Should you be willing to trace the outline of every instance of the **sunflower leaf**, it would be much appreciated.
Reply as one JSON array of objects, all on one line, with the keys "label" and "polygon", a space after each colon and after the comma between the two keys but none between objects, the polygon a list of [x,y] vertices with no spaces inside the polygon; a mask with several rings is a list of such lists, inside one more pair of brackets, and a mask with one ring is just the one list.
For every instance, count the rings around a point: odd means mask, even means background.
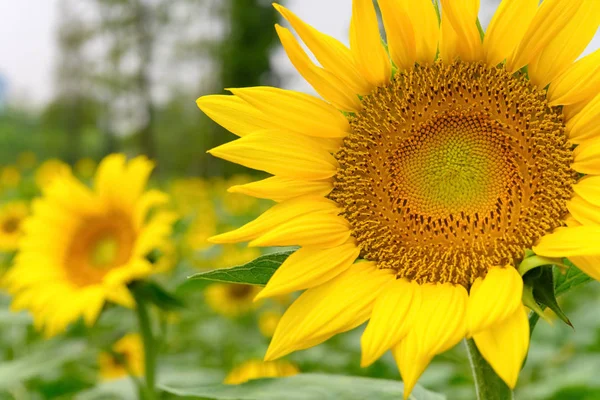
[{"label": "sunflower leaf", "polygon": [[[343,399],[348,400],[376,399],[381,400],[394,400],[401,399],[403,394],[403,383],[398,381],[380,379],[335,375],[306,373],[284,378],[254,380],[238,385],[225,385],[221,384],[201,385],[161,384],[161,389],[172,394],[192,399],[229,400],[233,399],[244,400],[279,400],[283,399],[304,400],[314,399],[325,400]],[[408,399],[415,400],[444,400],[445,396],[427,390],[417,385]]]},{"label": "sunflower leaf", "polygon": [[284,251],[261,256],[243,265],[221,269],[217,269],[205,272],[198,273],[189,277],[189,279],[201,279],[221,282],[246,284],[255,285],[265,285],[279,267],[294,251]]}]

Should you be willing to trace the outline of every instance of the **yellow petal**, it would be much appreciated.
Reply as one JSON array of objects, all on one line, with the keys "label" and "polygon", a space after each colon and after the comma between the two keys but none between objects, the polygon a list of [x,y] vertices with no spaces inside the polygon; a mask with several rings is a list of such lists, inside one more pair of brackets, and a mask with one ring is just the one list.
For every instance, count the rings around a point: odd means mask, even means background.
[{"label": "yellow petal", "polygon": [[317,196],[301,196],[275,205],[254,220],[235,230],[209,238],[210,243],[232,243],[252,240],[287,221],[301,215],[312,212],[328,210],[331,214],[338,214],[340,211],[337,206],[333,201]]},{"label": "yellow petal", "polygon": [[[445,0],[441,0],[442,8],[442,24],[446,25],[442,29],[442,35],[452,35],[452,40],[442,42],[446,46],[452,46],[445,49],[440,48],[440,52],[444,56],[445,61],[449,62],[458,57],[464,61],[480,61],[483,57],[483,48],[479,31],[476,24],[478,16],[479,6],[479,0],[465,0],[461,1]],[[454,33],[449,33],[451,29]]]},{"label": "yellow petal", "polygon": [[577,221],[583,225],[600,225],[600,207],[591,204],[578,196],[574,196],[572,199],[567,202],[567,207],[570,213]]},{"label": "yellow petal", "polygon": [[331,105],[313,96],[304,93],[271,87],[250,87],[251,88],[228,89],[233,93],[258,109],[268,116],[270,120],[284,128],[297,133],[309,136],[328,138],[344,138],[350,130],[349,122],[343,114]]},{"label": "yellow petal", "polygon": [[275,26],[281,42],[290,60],[296,69],[306,80],[320,95],[338,109],[351,112],[357,112],[363,107],[358,96],[353,92],[337,77],[330,72],[323,69],[315,65],[306,54],[289,30],[277,24]]},{"label": "yellow petal", "polygon": [[435,9],[432,2],[428,0],[378,0],[386,33],[390,55],[395,64],[401,69],[411,69],[415,62],[425,64],[433,62],[437,52],[439,36],[439,25]]},{"label": "yellow petal", "polygon": [[278,268],[262,291],[256,296],[255,300],[284,294],[317,286],[332,279],[349,268],[357,258],[360,251],[352,240],[341,245],[327,249],[320,248],[306,247],[301,248],[295,252]]},{"label": "yellow petal", "polygon": [[539,87],[544,87],[566,70],[573,61],[581,54],[593,37],[597,29],[600,22],[600,3],[596,0],[586,0],[581,6],[576,13],[566,25],[529,64],[528,69],[528,73],[531,81]]},{"label": "yellow petal", "polygon": [[585,273],[594,279],[600,281],[600,255],[590,255],[586,256],[581,256],[569,257],[569,260]]},{"label": "yellow petal", "polygon": [[407,336],[397,345],[392,349],[405,385],[404,397],[407,398],[419,377],[434,356],[449,349],[466,336],[466,316],[468,297],[466,289],[462,286],[447,284],[421,284],[421,307]]},{"label": "yellow petal", "polygon": [[571,168],[581,173],[587,174],[600,175],[600,140],[594,140],[596,141],[584,143],[575,148],[573,152],[574,158],[574,162],[571,166]]},{"label": "yellow petal", "polygon": [[600,241],[600,226],[577,226],[573,227],[558,228],[554,233],[542,237],[536,246],[533,246],[533,250],[536,254],[548,257],[570,257],[592,255],[600,255],[600,247],[597,246]]},{"label": "yellow petal", "polygon": [[325,196],[332,190],[333,184],[330,180],[312,181],[304,181],[274,176],[272,177],[242,185],[236,185],[229,188],[227,192],[234,193],[240,193],[258,198],[269,199],[280,202],[300,196],[307,195]]},{"label": "yellow petal", "polygon": [[467,329],[470,336],[490,327],[504,320],[511,315],[521,306],[523,286],[523,281],[517,270],[511,266],[490,268],[484,279],[478,278],[470,289],[470,293],[467,312]]},{"label": "yellow petal", "polygon": [[512,389],[516,386],[519,373],[528,350],[530,332],[526,309],[521,305],[511,316],[502,322],[474,335],[474,340],[483,358],[488,362],[501,379]]},{"label": "yellow petal", "polygon": [[380,34],[378,20],[372,0],[353,0],[352,5],[352,14],[350,30],[350,47],[357,65],[362,74],[369,83],[374,86],[384,86],[390,81],[391,73],[391,63],[385,49],[382,44],[382,40]]},{"label": "yellow petal", "polygon": [[307,290],[291,305],[282,317],[277,327],[264,360],[270,360],[281,357],[289,353],[316,345],[339,333],[355,328],[365,322],[370,316],[374,301],[387,283],[396,278],[390,269],[379,269],[373,262],[362,262],[352,266],[345,272],[333,279],[319,286]]},{"label": "yellow petal", "polygon": [[401,341],[408,333],[420,308],[421,300],[421,293],[420,286],[415,282],[410,282],[405,279],[398,279],[387,285],[375,302],[371,318],[361,338],[362,353],[361,366],[364,367],[368,366],[378,359],[381,355]]},{"label": "yellow petal", "polygon": [[265,171],[272,174],[294,179],[319,180],[330,178],[337,172],[337,162],[334,157],[325,150],[317,140],[305,136],[289,133],[285,135],[281,135],[276,132],[268,131],[255,133],[217,147],[208,152],[215,156],[251,168]]},{"label": "yellow petal", "polygon": [[404,400],[408,399],[419,378],[432,360],[433,356],[421,353],[419,349],[418,336],[412,331],[398,344],[392,348],[392,352],[403,380],[404,388]]},{"label": "yellow petal", "polygon": [[600,117],[600,94],[598,94],[574,116],[570,119],[568,121],[566,125],[568,136],[573,143],[582,143],[590,139],[594,140],[600,137],[600,125],[598,121]]},{"label": "yellow petal", "polygon": [[132,295],[127,286],[123,285],[119,285],[110,288],[106,293],[107,299],[111,301],[124,307],[131,308],[135,308],[135,301]]},{"label": "yellow petal", "polygon": [[274,124],[270,122],[267,116],[253,106],[238,97],[229,95],[209,95],[198,98],[196,102],[198,106],[207,116],[227,130],[236,135],[242,137],[257,131],[274,128]]},{"label": "yellow petal", "polygon": [[365,95],[371,91],[371,86],[361,74],[358,68],[350,50],[341,43],[332,37],[321,33],[309,25],[305,23],[293,13],[281,5],[272,4],[291,25],[325,70],[329,71],[340,79],[356,94]]},{"label": "yellow petal", "polygon": [[590,100],[600,92],[600,49],[580,59],[572,65],[562,74],[557,78],[553,80],[548,90],[548,97],[551,106],[564,105],[570,105],[586,100]]},{"label": "yellow petal", "polygon": [[563,29],[571,20],[584,0],[572,0],[568,1],[560,0],[545,0],[542,3],[530,24],[520,43],[510,57],[508,57],[506,67],[509,72],[514,72],[534,60]]},{"label": "yellow petal", "polygon": [[349,239],[351,232],[348,222],[343,217],[332,214],[328,211],[318,211],[299,216],[283,223],[266,232],[249,243],[249,246],[259,246],[263,247],[270,246],[311,246],[323,248],[329,248],[341,245]]},{"label": "yellow petal", "polygon": [[586,176],[581,179],[573,186],[573,190],[586,201],[596,206],[600,207],[600,176]]},{"label": "yellow petal", "polygon": [[496,66],[510,56],[522,39],[538,8],[539,0],[503,0],[494,14],[486,31],[483,44],[486,62],[491,66]]}]

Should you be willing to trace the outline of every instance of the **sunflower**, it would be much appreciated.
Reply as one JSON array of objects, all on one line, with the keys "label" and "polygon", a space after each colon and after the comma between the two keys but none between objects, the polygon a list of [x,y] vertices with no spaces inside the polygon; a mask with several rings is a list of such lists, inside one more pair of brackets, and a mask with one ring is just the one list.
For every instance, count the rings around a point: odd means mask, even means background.
[{"label": "sunflower", "polygon": [[227,376],[223,382],[227,384],[239,384],[247,382],[254,379],[284,377],[296,375],[300,372],[296,366],[286,361],[270,361],[250,360],[234,368]]},{"label": "sunflower", "polygon": [[26,203],[21,201],[16,201],[3,205],[0,209],[0,251],[14,251],[17,249],[19,240],[22,234],[22,223],[29,213],[28,207]]},{"label": "sunflower", "polygon": [[112,346],[111,352],[101,352],[98,357],[98,362],[100,370],[100,375],[103,381],[118,379],[129,375],[138,376],[144,375],[144,356],[142,339],[139,334],[132,333],[124,336]]},{"label": "sunflower", "polygon": [[145,258],[151,251],[160,247],[171,233],[173,218],[171,213],[158,210],[150,215],[151,209],[168,201],[166,195],[156,190],[145,191],[145,186],[154,165],[142,155],[127,162],[124,155],[114,154],[105,158],[98,167],[93,189],[88,188],[69,173],[61,174],[44,190],[43,196],[32,203],[32,214],[23,224],[23,234],[13,268],[8,273],[6,279],[9,291],[14,295],[12,309],[29,309],[38,328],[44,328],[46,335],[51,336],[64,330],[68,324],[82,316],[88,325],[93,324],[107,300],[128,307],[135,305],[127,286],[131,281],[144,278],[157,269]]},{"label": "sunflower", "polygon": [[238,317],[248,313],[258,307],[257,303],[253,301],[259,290],[255,286],[244,284],[214,283],[207,287],[204,291],[205,301],[212,310],[222,315],[229,317]]},{"label": "sunflower", "polygon": [[67,175],[70,175],[71,169],[67,164],[60,160],[56,159],[50,159],[45,161],[36,169],[35,174],[35,182],[38,187],[42,190],[53,182],[55,178]]},{"label": "sunflower", "polygon": [[369,365],[391,348],[403,379],[407,396],[432,358],[466,338],[473,338],[481,354],[510,388],[514,387],[529,344],[529,327],[522,299],[523,281],[517,267],[530,249],[544,257],[567,257],[592,277],[600,278],[600,205],[600,50],[576,61],[598,28],[600,9],[599,1],[567,0],[503,0],[483,37],[477,28],[478,0],[442,0],[442,16],[430,0],[378,0],[388,44],[383,44],[372,0],[353,0],[349,47],[313,28],[283,6],[274,5],[321,65],[315,65],[288,28],[275,27],[290,61],[323,99],[293,91],[270,87],[232,88],[233,96],[214,95],[198,98],[197,104],[209,117],[242,138],[209,151],[215,156],[274,175],[266,179],[237,187],[234,191],[279,202],[256,220],[234,231],[211,238],[214,243],[249,241],[251,246],[301,246],[275,273],[258,298],[306,289],[281,318],[266,355],[267,361],[310,346],[369,321],[361,339],[363,367]]}]

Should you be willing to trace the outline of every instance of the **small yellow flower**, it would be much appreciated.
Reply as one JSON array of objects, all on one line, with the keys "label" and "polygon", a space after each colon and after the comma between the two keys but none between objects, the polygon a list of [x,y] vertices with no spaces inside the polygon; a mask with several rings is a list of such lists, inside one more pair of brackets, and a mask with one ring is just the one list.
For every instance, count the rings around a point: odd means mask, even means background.
[{"label": "small yellow flower", "polygon": [[205,300],[209,307],[219,314],[229,317],[237,317],[256,309],[261,304],[253,301],[260,290],[257,286],[242,284],[214,283],[207,287],[204,292]]},{"label": "small yellow flower", "polygon": [[[205,181],[199,178],[183,178],[179,179],[176,179],[170,184],[169,193],[178,212],[185,216],[198,214],[204,216],[203,212],[208,211],[212,213],[212,204],[207,184]],[[199,205],[201,210],[199,210]]]},{"label": "small yellow flower", "polygon": [[101,379],[105,381],[117,379],[130,375],[137,376],[144,376],[144,354],[142,340],[139,334],[132,333],[123,337],[112,346],[112,352],[103,352],[99,354],[98,361]]},{"label": "small yellow flower", "polygon": [[272,337],[281,318],[282,314],[278,312],[271,311],[267,311],[260,314],[259,319],[259,330],[265,337],[270,338]]},{"label": "small yellow flower", "polygon": [[0,251],[13,251],[17,249],[19,241],[22,235],[22,223],[29,213],[27,203],[18,201],[5,204],[0,209]]},{"label": "small yellow flower", "polygon": [[254,379],[269,378],[274,378],[292,376],[297,374],[301,371],[293,364],[283,360],[265,362],[260,360],[250,360],[233,369],[227,376],[224,381],[225,384],[230,384],[234,385],[244,383]]},{"label": "small yellow flower", "polygon": [[89,158],[82,158],[75,163],[74,169],[76,174],[83,179],[87,179],[91,178],[94,174],[97,164],[93,159]]},{"label": "small yellow flower", "polygon": [[19,168],[23,170],[26,169],[30,169],[34,167],[37,161],[37,158],[34,152],[30,151],[26,151],[21,153],[17,156],[17,160],[16,163]]},{"label": "small yellow flower", "polygon": [[301,246],[276,272],[258,297],[267,297],[307,289],[287,310],[277,327],[266,356],[268,361],[317,344],[369,321],[362,337],[362,366],[368,366],[390,349],[394,355],[408,395],[433,357],[472,337],[483,357],[510,388],[514,388],[529,345],[529,325],[522,301],[523,281],[517,269],[528,249],[543,257],[567,257],[590,276],[600,280],[600,50],[577,60],[599,27],[600,1],[568,0],[502,0],[482,40],[477,24],[479,0],[441,0],[441,24],[432,0],[377,0],[388,42],[384,45],[373,0],[353,0],[349,47],[311,27],[284,6],[274,5],[294,31],[276,24],[276,31],[291,62],[322,98],[272,87],[233,88],[230,95],[203,96],[196,103],[208,116],[240,138],[209,151],[217,157],[274,175],[266,179],[229,189],[279,203],[249,224],[211,239],[216,244],[250,241],[250,246]]},{"label": "small yellow flower", "polygon": [[8,166],[3,168],[0,174],[0,184],[4,187],[12,188],[17,187],[21,180],[21,175],[17,167],[12,166]]},{"label": "small yellow flower", "polygon": [[35,181],[37,186],[41,189],[43,189],[51,184],[57,177],[61,177],[68,176],[71,170],[69,166],[65,163],[57,159],[50,159],[43,162],[37,169],[35,173]]},{"label": "small yellow flower", "polygon": [[172,213],[160,210],[150,214],[152,209],[167,202],[167,195],[155,190],[145,191],[146,184],[154,164],[144,157],[137,157],[127,162],[125,155],[115,154],[105,158],[99,166],[92,189],[83,184],[68,172],[61,174],[45,189],[43,197],[32,202],[32,214],[23,225],[24,233],[19,246],[20,251],[6,277],[9,291],[13,294],[13,309],[27,309],[32,313],[36,327],[44,328],[46,335],[51,336],[64,330],[68,324],[82,316],[88,325],[94,324],[106,300],[128,307],[134,306],[134,300],[127,287],[128,283],[156,272],[156,268],[146,258],[151,251],[161,247],[171,233],[174,217]]}]

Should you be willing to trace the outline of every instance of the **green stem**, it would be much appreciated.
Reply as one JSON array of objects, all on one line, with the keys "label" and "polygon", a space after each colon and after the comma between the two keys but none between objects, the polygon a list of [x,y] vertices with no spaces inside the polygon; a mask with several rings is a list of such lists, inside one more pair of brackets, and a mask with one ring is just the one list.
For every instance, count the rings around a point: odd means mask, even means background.
[{"label": "green stem", "polygon": [[480,354],[473,339],[469,339],[464,341],[471,367],[475,385],[477,400],[509,400],[514,399],[512,390],[498,377],[491,367]]},{"label": "green stem", "polygon": [[138,320],[140,333],[143,341],[145,366],[145,377],[146,389],[144,392],[146,400],[155,400],[157,399],[155,387],[156,365],[156,351],[155,340],[153,335],[149,312],[145,301],[135,288],[133,288],[133,293],[136,303],[136,312]]}]

